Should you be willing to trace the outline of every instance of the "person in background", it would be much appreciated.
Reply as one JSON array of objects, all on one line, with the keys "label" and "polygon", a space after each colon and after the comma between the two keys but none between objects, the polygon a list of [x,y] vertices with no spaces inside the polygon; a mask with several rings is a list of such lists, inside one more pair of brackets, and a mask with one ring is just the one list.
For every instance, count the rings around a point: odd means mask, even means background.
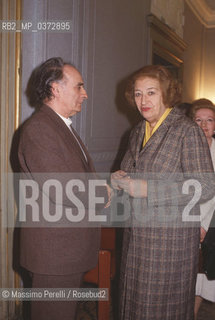
[{"label": "person in background", "polygon": [[[143,224],[132,224],[130,228],[125,229],[123,243],[120,286],[120,320],[192,320],[194,315],[195,285],[198,266],[198,252],[200,233],[200,227],[182,223],[182,212],[180,205],[177,210],[171,203],[172,199],[171,179],[177,176],[191,176],[195,173],[213,172],[209,149],[204,133],[193,121],[184,115],[184,111],[175,107],[180,101],[180,87],[166,67],[157,65],[153,65],[144,67],[133,74],[128,84],[126,96],[131,105],[137,108],[144,119],[132,130],[127,150],[121,164],[121,169],[112,174],[111,179],[113,188],[128,195],[131,202],[131,217],[136,218],[138,208],[143,208],[138,214],[143,217]],[[174,198],[178,199],[178,204],[183,206],[188,199],[176,191]],[[209,186],[205,182],[202,189],[202,198],[208,199]],[[165,217],[175,217],[175,221],[168,223]],[[162,188],[158,188],[158,182],[163,182]],[[199,210],[196,206],[195,211],[199,215]],[[135,179],[135,174],[142,178]]]},{"label": "person in background", "polygon": [[[215,172],[215,140],[213,136],[215,132],[215,106],[210,100],[202,98],[197,100],[193,102],[191,107],[190,114],[191,118],[199,125],[204,132],[209,146],[214,170]],[[203,300],[204,299],[215,302],[215,280],[208,280],[207,276],[203,273],[198,273],[197,278],[196,287],[195,310],[195,320],[197,317],[198,311]],[[212,216],[214,212],[215,204],[215,196],[212,200],[200,206],[201,214],[202,218],[201,223],[201,242],[203,241],[208,230]],[[211,227],[209,231],[215,233],[215,229]]]},{"label": "person in background", "polygon": [[190,115],[190,109],[192,106],[192,104],[190,103],[185,102],[180,104],[177,106],[181,109],[179,110],[183,110],[185,115],[188,116]]}]

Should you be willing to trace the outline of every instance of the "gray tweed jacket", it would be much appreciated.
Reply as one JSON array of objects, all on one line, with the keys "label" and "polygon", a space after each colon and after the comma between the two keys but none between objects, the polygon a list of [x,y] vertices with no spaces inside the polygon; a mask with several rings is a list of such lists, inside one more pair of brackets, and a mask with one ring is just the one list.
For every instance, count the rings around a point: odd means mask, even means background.
[{"label": "gray tweed jacket", "polygon": [[[143,220],[142,226],[137,224],[131,228],[126,229],[124,234],[120,285],[121,295],[120,320],[189,320],[193,318],[195,290],[195,281],[198,267],[199,226],[178,223],[182,218],[182,211],[193,196],[193,191],[189,190],[189,198],[185,191],[182,195],[182,185],[187,179],[200,177],[202,201],[212,197],[215,189],[212,176],[210,182],[202,173],[212,174],[213,170],[208,144],[203,132],[195,123],[183,115],[180,110],[174,108],[165,120],[142,149],[142,143],[144,135],[145,121],[137,125],[131,133],[128,148],[121,165],[121,169],[131,174],[136,174],[148,180],[148,197],[144,199],[133,199],[132,216],[136,215],[137,209],[142,216],[150,214],[150,219]],[[166,223],[171,215],[176,218],[176,223]],[[179,205],[177,209],[172,201],[176,198]],[[195,208],[195,214],[199,213],[199,203]],[[176,186],[175,195],[171,189]],[[172,184],[171,180],[176,181],[176,185]]]}]

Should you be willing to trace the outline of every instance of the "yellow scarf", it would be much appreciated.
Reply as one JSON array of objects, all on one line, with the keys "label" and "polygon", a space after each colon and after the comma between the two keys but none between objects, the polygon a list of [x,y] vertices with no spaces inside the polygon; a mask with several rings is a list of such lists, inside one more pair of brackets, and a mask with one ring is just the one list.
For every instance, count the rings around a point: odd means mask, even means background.
[{"label": "yellow scarf", "polygon": [[170,112],[171,112],[172,108],[167,108],[159,120],[156,124],[151,133],[150,131],[150,127],[149,122],[146,121],[145,124],[145,133],[143,141],[143,147],[145,146],[148,141],[154,133],[166,118]]}]

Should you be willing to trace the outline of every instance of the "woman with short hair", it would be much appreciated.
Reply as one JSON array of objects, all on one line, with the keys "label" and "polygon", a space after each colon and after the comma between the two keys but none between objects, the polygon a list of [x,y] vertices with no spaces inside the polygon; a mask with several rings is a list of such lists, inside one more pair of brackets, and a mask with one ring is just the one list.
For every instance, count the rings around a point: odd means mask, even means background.
[{"label": "woman with short hair", "polygon": [[[215,106],[210,100],[202,98],[194,101],[190,111],[192,119],[199,125],[204,132],[209,146],[214,169],[215,172],[215,140],[213,136],[215,132]],[[215,280],[208,280],[207,276],[203,273],[198,273],[197,278],[196,287],[195,310],[195,320],[197,317],[198,311],[203,300],[205,299],[215,303]],[[210,201],[201,205],[200,209],[202,218],[201,225],[201,241],[202,243],[208,230],[207,238],[208,237],[215,239],[215,231],[214,226],[209,228],[210,223],[212,216],[214,212],[215,204],[215,197]]]},{"label": "woman with short hair", "polygon": [[[198,265],[199,227],[188,222],[183,222],[183,210],[193,196],[183,194],[182,190],[184,178],[190,179],[196,174],[213,172],[208,145],[204,134],[201,129],[176,106],[180,99],[180,87],[169,71],[164,66],[153,65],[144,67],[133,74],[128,84],[126,95],[129,102],[138,109],[144,119],[132,130],[126,153],[121,164],[121,169],[112,174],[112,186],[117,190],[123,190],[130,202],[132,225],[124,231],[120,284],[120,320],[191,320],[193,316],[195,292],[195,283]],[[202,197],[207,199],[210,185],[202,182]],[[194,214],[198,215],[199,211],[196,206]]]}]

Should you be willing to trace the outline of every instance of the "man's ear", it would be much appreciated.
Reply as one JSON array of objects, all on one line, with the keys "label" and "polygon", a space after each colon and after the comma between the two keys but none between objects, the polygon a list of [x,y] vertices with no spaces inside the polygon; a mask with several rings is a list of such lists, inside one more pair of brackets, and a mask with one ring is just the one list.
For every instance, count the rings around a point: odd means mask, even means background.
[{"label": "man's ear", "polygon": [[55,82],[53,82],[52,85],[52,91],[53,97],[57,98],[58,96],[59,98],[60,90],[59,83]]}]

